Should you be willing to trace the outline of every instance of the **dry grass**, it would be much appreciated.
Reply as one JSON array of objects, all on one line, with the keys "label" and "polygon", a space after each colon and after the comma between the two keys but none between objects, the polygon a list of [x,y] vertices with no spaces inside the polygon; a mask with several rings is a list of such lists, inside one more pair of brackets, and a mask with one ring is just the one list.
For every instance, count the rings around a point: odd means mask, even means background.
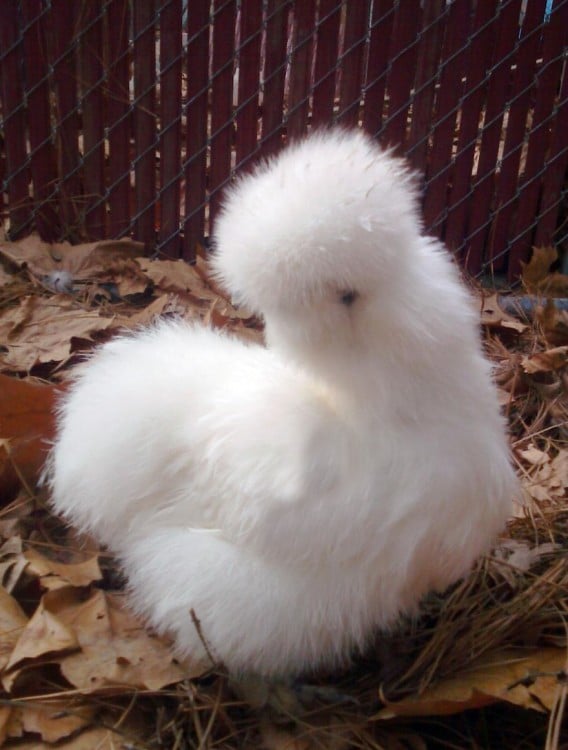
[{"label": "dry grass", "polygon": [[[550,648],[566,649],[568,614],[568,509],[564,481],[568,484],[567,440],[568,390],[568,365],[536,365],[535,356],[567,343],[565,321],[544,305],[535,319],[516,329],[493,318],[483,324],[487,349],[495,363],[496,375],[511,428],[514,455],[529,501],[512,521],[494,554],[479,562],[470,575],[443,594],[426,597],[418,619],[402,623],[396,632],[378,635],[375,643],[344,673],[309,675],[310,681],[352,698],[332,706],[317,700],[291,722],[266,713],[258,715],[233,697],[224,674],[216,672],[157,691],[118,689],[86,696],[65,682],[49,659],[33,675],[33,682],[19,684],[17,692],[0,700],[0,713],[4,707],[63,704],[69,716],[87,709],[93,713],[87,729],[60,747],[215,749],[266,747],[291,750],[361,748],[388,750],[421,750],[425,748],[501,748],[558,750],[568,747],[565,715],[568,681],[565,669],[551,673],[553,695],[549,705],[538,705],[539,691],[534,691],[532,710],[502,701],[489,705],[470,703],[453,716],[398,717],[388,720],[378,717],[381,706],[411,696],[426,696],[429,689],[457,677],[467,684],[471,670],[488,655],[522,649],[535,654]],[[4,538],[13,526],[30,547],[59,557],[75,542],[48,513],[40,498],[29,499],[25,489],[0,516]],[[25,295],[46,293],[20,272],[8,284],[0,285],[0,315]],[[40,597],[35,582],[18,592],[18,602],[31,615]],[[105,590],[120,585],[112,559],[101,558]],[[201,290],[200,315],[211,318],[218,310],[205,289]],[[252,324],[224,310],[220,325],[230,320],[243,330]],[[544,667],[521,679],[529,694]],[[153,296],[161,294],[157,280]]]}]

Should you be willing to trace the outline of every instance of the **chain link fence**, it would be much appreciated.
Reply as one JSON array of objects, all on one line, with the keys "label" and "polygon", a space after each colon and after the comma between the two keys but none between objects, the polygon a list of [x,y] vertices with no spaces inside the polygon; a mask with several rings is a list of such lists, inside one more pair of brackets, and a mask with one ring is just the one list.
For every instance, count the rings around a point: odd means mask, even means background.
[{"label": "chain link fence", "polygon": [[333,123],[362,127],[408,158],[424,177],[423,209],[427,230],[441,237],[471,273],[506,273],[514,279],[533,245],[553,243],[567,253],[568,85],[566,71],[568,0],[191,0],[2,0],[0,7],[0,173],[5,231],[12,239],[36,230],[46,239],[85,240],[129,235],[145,243],[149,253],[192,260],[205,244],[225,187],[234,174],[312,128]]}]

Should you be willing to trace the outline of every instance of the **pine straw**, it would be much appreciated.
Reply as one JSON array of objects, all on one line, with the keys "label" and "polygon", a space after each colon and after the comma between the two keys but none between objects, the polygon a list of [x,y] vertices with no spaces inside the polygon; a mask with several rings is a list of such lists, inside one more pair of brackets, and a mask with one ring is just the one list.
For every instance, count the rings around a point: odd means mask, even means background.
[{"label": "pine straw", "polygon": [[555,549],[546,551],[529,570],[523,573],[496,554],[481,561],[469,576],[442,596],[431,596],[424,602],[422,618],[400,634],[399,640],[413,655],[412,665],[399,677],[382,690],[391,700],[407,692],[421,692],[437,680],[462,673],[474,662],[489,651],[515,645],[561,645],[565,640],[565,618],[568,614],[568,566],[566,556],[568,545],[568,510],[551,511],[537,516],[515,519],[509,527],[509,537],[535,547],[551,542],[559,546]]},{"label": "pine straw", "polygon": [[[118,690],[106,696],[79,697],[78,691],[62,688],[58,678],[50,686],[48,672],[36,695],[23,699],[31,703],[66,699],[69,712],[74,710],[74,700],[97,705],[96,727],[109,728],[123,748],[252,748],[265,746],[278,748],[342,750],[347,747],[392,750],[431,748],[545,748],[551,750],[565,746],[560,738],[566,689],[551,716],[502,704],[443,718],[398,719],[387,722],[375,720],[383,699],[391,701],[420,693],[443,679],[462,674],[483,655],[510,647],[565,647],[568,617],[568,504],[564,501],[531,502],[509,525],[501,544],[492,555],[480,561],[468,577],[443,594],[426,597],[419,618],[402,624],[396,633],[378,634],[376,644],[346,672],[308,677],[309,681],[332,689],[354,700],[331,706],[316,702],[291,727],[255,713],[234,698],[223,673],[213,672],[200,680],[187,681],[155,693]],[[522,358],[551,347],[538,321],[526,332],[516,338],[508,331],[490,329],[486,347],[496,362],[498,383],[511,397],[506,409],[520,475],[528,475],[519,452],[531,444],[553,457],[567,448],[567,370],[528,378],[522,366]],[[530,563],[523,570],[507,561],[514,550],[520,547],[532,552]],[[13,299],[5,299],[2,304],[13,304]]]},{"label": "pine straw", "polygon": [[[568,507],[565,502],[532,502],[512,521],[494,553],[478,563],[469,576],[441,595],[431,595],[424,601],[420,618],[402,624],[397,633],[378,634],[376,645],[347,671],[339,674],[310,676],[310,680],[354,699],[331,707],[319,702],[288,727],[252,712],[233,698],[223,674],[214,673],[201,680],[183,683],[152,696],[136,695],[123,708],[126,715],[134,700],[143,709],[153,727],[144,741],[138,740],[131,747],[206,748],[266,747],[317,748],[380,748],[386,750],[408,748],[545,748],[551,750],[562,747],[561,732],[566,696],[565,689],[551,716],[502,704],[443,718],[398,719],[387,722],[374,720],[383,699],[396,700],[422,691],[443,679],[462,674],[483,655],[513,647],[565,647],[568,617]],[[515,452],[531,443],[553,456],[565,448],[566,422],[559,418],[559,391],[550,399],[551,388],[526,379],[520,366],[520,354],[545,348],[538,326],[506,348],[491,339],[487,344],[507,375],[510,393],[521,392],[509,408]],[[532,553],[525,569],[509,564],[509,555],[520,548]],[[113,700],[111,712],[115,715],[121,701]],[[524,472],[519,458],[519,472]]]},{"label": "pine straw", "polygon": [[[419,694],[437,682],[463,673],[483,655],[515,647],[566,647],[568,614],[568,505],[563,501],[529,502],[511,522],[495,552],[478,563],[469,576],[441,595],[431,595],[424,601],[419,619],[404,623],[396,633],[378,635],[376,646],[345,673],[320,676],[319,683],[356,699],[330,708],[320,704],[307,714],[286,738],[297,737],[295,748],[418,748],[429,747],[547,748],[568,747],[560,738],[567,694],[565,688],[551,716],[503,704],[444,718],[398,719],[393,722],[373,721],[382,699],[396,700],[410,694]],[[527,472],[517,452],[531,444],[553,456],[566,449],[566,372],[549,373],[543,378],[528,378],[521,366],[522,357],[551,347],[538,321],[523,335],[503,345],[499,333],[487,336],[487,349],[497,363],[497,377],[511,396],[507,411],[520,475]],[[205,681],[178,688],[167,730],[177,739],[171,747],[255,747],[261,735],[276,748],[286,745],[274,727],[269,731],[246,709],[232,703],[223,677],[214,675]],[[531,554],[525,570],[507,562],[514,549],[524,549]],[[567,677],[559,674],[559,686]],[[380,655],[389,652],[386,661]]]}]

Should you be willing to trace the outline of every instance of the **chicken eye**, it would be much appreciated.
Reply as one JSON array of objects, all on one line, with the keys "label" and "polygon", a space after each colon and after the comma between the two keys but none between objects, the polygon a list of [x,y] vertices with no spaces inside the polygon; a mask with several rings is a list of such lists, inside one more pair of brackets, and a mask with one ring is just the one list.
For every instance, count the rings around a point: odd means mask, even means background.
[{"label": "chicken eye", "polygon": [[358,292],[351,290],[353,291],[344,291],[340,293],[340,300],[343,305],[350,307],[355,301],[359,296]]}]

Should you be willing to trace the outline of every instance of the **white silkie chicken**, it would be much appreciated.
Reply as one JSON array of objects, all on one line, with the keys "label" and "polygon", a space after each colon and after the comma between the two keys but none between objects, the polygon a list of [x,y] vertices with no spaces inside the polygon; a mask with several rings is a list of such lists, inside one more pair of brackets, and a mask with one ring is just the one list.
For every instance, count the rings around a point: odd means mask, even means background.
[{"label": "white silkie chicken", "polygon": [[453,583],[487,550],[507,518],[516,486],[502,421],[479,339],[476,312],[453,264],[439,241],[422,236],[416,189],[404,162],[385,152],[361,132],[332,131],[313,134],[237,182],[216,225],[214,269],[238,302],[263,315],[266,325],[267,349],[208,328],[172,322],[114,340],[100,349],[81,370],[61,409],[50,475],[54,508],[74,525],[94,535],[119,557],[129,583],[133,606],[157,631],[171,633],[181,654],[206,660],[204,642],[231,673],[285,678],[319,666],[333,667],[364,647],[376,629],[392,626],[401,613],[413,611],[423,594]]}]

